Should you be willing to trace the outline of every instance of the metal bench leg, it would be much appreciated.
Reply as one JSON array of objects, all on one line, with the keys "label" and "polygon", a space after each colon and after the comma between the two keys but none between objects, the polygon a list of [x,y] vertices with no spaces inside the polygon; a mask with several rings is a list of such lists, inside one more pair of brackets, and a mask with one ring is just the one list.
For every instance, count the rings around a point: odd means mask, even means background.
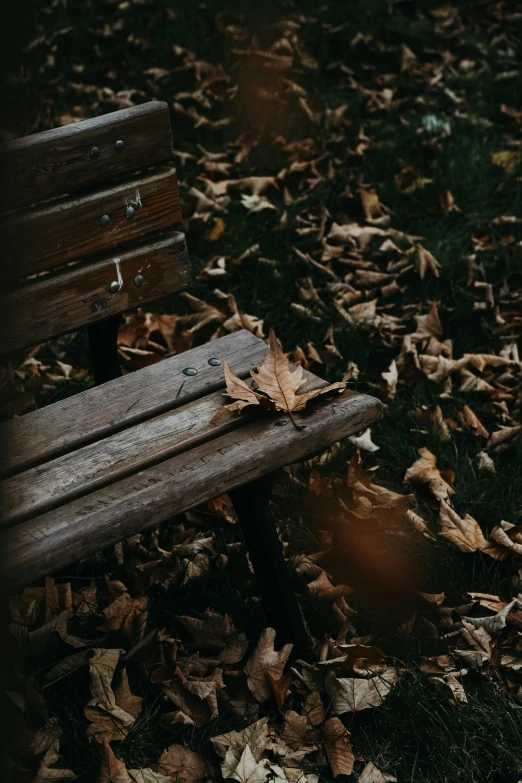
[{"label": "metal bench leg", "polygon": [[276,630],[278,645],[292,641],[299,656],[304,657],[310,649],[310,643],[284,557],[282,547],[272,515],[269,508],[269,498],[276,476],[275,472],[229,492],[228,493],[237,512],[247,546],[251,562],[257,581],[268,624]]},{"label": "metal bench leg", "polygon": [[96,386],[121,376],[122,374],[117,348],[117,341],[118,331],[121,320],[121,315],[116,315],[94,323],[88,326],[88,334],[94,378]]}]

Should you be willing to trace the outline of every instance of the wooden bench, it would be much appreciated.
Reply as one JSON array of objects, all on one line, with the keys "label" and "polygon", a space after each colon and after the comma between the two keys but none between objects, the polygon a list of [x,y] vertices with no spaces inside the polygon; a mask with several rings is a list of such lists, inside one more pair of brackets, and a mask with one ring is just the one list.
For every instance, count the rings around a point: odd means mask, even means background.
[{"label": "wooden bench", "polygon": [[[350,391],[319,401],[297,417],[306,427],[281,426],[287,418],[262,412],[210,421],[224,402],[224,361],[243,379],[263,358],[269,347],[245,329],[122,377],[116,346],[119,313],[188,287],[190,274],[184,234],[174,229],[181,220],[167,104],[153,102],[4,144],[0,148],[2,181],[0,234],[4,253],[4,285],[0,300],[0,355],[19,350],[88,325],[96,387],[0,425],[0,469],[2,580],[4,592],[18,588],[220,494],[230,492],[242,526],[269,622],[277,627],[282,639],[292,637],[303,650],[307,638],[267,502],[276,469],[324,450],[334,442],[368,427],[382,416],[379,400]],[[325,383],[306,373],[307,388]]]}]

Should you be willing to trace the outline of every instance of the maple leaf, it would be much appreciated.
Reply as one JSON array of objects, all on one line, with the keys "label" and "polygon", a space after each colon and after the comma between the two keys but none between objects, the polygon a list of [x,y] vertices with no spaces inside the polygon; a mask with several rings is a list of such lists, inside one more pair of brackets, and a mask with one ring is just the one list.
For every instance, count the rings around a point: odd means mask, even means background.
[{"label": "maple leaf", "polygon": [[332,701],[332,711],[337,715],[349,712],[356,712],[381,705],[391,689],[396,680],[397,676],[394,669],[388,668],[383,674],[365,679],[361,678],[337,678],[333,671],[328,674],[325,683],[325,688]]},{"label": "maple leaf", "polygon": [[440,514],[441,530],[438,534],[457,546],[460,551],[467,553],[486,550],[488,544],[476,520],[468,514],[462,518],[442,499],[440,509]]},{"label": "maple leaf", "polygon": [[97,783],[133,783],[127,771],[124,761],[116,758],[106,738],[103,743],[99,769]]},{"label": "maple leaf", "polygon": [[449,501],[450,496],[454,495],[455,492],[442,475],[437,466],[437,461],[435,456],[426,448],[422,448],[418,450],[420,457],[406,472],[404,480],[416,484],[427,485],[429,490],[437,500],[444,501]]},{"label": "maple leaf", "polygon": [[274,648],[274,642],[276,634],[275,630],[267,627],[260,635],[256,648],[244,668],[244,672],[247,676],[248,686],[252,693],[258,701],[262,702],[270,699],[272,692],[268,678],[268,673],[278,679],[282,676],[284,667],[293,647],[293,644],[286,644],[277,653]]},{"label": "maple leaf", "polygon": [[341,775],[351,775],[354,764],[354,756],[349,739],[349,733],[338,717],[332,717],[323,724],[322,731],[322,738],[326,754],[334,777]]},{"label": "maple leaf", "polygon": [[[227,411],[240,411],[248,405],[255,405],[288,413],[294,425],[298,427],[291,414],[302,410],[311,399],[332,391],[344,391],[347,381],[338,382],[297,394],[298,389],[304,385],[303,369],[300,365],[292,369],[288,357],[284,354],[273,329],[269,333],[270,346],[269,350],[260,366],[250,371],[253,379],[252,387],[235,375],[228,365],[224,361],[224,372],[227,391],[227,396],[233,397],[236,401],[223,407]],[[218,411],[213,421],[221,419],[222,411]]]}]

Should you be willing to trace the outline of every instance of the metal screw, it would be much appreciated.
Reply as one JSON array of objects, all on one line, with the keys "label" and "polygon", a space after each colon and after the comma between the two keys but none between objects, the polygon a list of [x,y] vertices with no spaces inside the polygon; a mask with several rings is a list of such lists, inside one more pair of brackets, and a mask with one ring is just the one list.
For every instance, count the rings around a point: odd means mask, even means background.
[{"label": "metal screw", "polygon": [[138,274],[134,279],[134,284],[136,287],[140,287],[143,283],[144,282],[144,278],[142,274]]},{"label": "metal screw", "polygon": [[110,216],[107,214],[103,214],[100,220],[100,224],[103,228],[108,227],[111,221]]},{"label": "metal screw", "polygon": [[220,359],[215,357],[211,357],[208,361],[208,364],[212,366],[218,366],[221,364],[221,360]]},{"label": "metal screw", "polygon": [[131,205],[130,205],[126,207],[125,214],[127,220],[128,220],[132,219],[135,213],[135,207]]},{"label": "metal screw", "polygon": [[194,376],[197,374],[197,370],[195,368],[191,367],[188,367],[183,370],[183,373],[188,376]]},{"label": "metal screw", "polygon": [[109,289],[110,293],[114,294],[119,292],[120,290],[120,285],[118,281],[112,281],[109,285]]},{"label": "metal screw", "polygon": [[288,424],[288,420],[284,419],[282,419],[275,422],[275,426],[284,426]]},{"label": "metal screw", "polygon": [[125,144],[123,140],[117,140],[114,145],[114,150],[118,153],[122,152],[125,148]]},{"label": "metal screw", "polygon": [[99,158],[100,156],[100,150],[98,146],[93,146],[90,151],[90,158],[94,160]]}]

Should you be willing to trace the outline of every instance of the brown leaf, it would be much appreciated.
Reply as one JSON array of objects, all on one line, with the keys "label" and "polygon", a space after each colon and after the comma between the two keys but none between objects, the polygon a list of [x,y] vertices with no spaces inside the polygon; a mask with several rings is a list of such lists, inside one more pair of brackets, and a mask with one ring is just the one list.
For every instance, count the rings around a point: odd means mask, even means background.
[{"label": "brown leaf", "polygon": [[427,272],[431,272],[435,277],[439,277],[440,264],[439,263],[430,252],[420,245],[415,246],[414,256],[415,268],[421,279],[425,277]]},{"label": "brown leaf", "polygon": [[325,750],[330,766],[334,778],[340,775],[351,775],[354,764],[354,756],[349,739],[349,733],[338,717],[332,717],[323,724],[322,731],[322,738]]},{"label": "brown leaf", "polygon": [[326,679],[325,686],[326,691],[332,700],[332,711],[337,715],[343,714],[347,712],[356,712],[381,705],[391,689],[396,680],[396,673],[394,669],[389,668],[381,675],[368,678],[337,678],[334,672],[329,672]]},{"label": "brown leaf", "polygon": [[244,633],[236,630],[235,626],[228,616],[223,616],[207,608],[202,619],[182,616],[176,618],[185,628],[190,635],[193,643],[196,647],[217,652],[217,658],[224,663],[230,664],[239,662],[243,658],[248,646],[248,642]]},{"label": "brown leaf", "polygon": [[133,783],[127,771],[124,761],[116,758],[107,740],[104,740],[102,747],[99,772],[98,773],[97,783]]},{"label": "brown leaf", "polygon": [[272,328],[269,335],[270,348],[261,366],[251,373],[257,389],[265,394],[274,404],[277,410],[292,412],[302,410],[306,405],[308,401],[322,394],[335,390],[340,391],[346,389],[346,383],[339,382],[297,395],[297,391],[303,384],[303,368],[298,366],[292,372],[288,359],[283,352]]},{"label": "brown leaf", "polygon": [[289,644],[284,645],[278,652],[274,651],[275,629],[267,628],[261,633],[256,648],[244,668],[247,677],[248,686],[255,697],[260,702],[268,701],[272,694],[268,677],[268,673],[278,680],[283,674],[284,668],[292,649],[293,645]]},{"label": "brown leaf", "polygon": [[454,198],[450,190],[446,189],[440,194],[439,199],[440,204],[441,208],[445,215],[454,212],[460,213],[461,211],[455,202]]},{"label": "brown leaf", "polygon": [[157,766],[160,773],[167,775],[181,783],[196,783],[204,775],[208,773],[208,766],[205,760],[198,754],[178,744],[173,744],[168,749],[164,750],[160,758]]},{"label": "brown leaf", "polygon": [[440,501],[449,501],[449,498],[456,493],[443,477],[437,466],[437,458],[426,448],[422,448],[418,450],[420,457],[406,472],[404,480],[416,484],[427,485],[428,489],[435,498]]},{"label": "brown leaf", "polygon": [[396,783],[397,778],[380,770],[370,761],[364,768],[359,778],[359,783]]},{"label": "brown leaf", "polygon": [[487,549],[488,544],[478,524],[474,518],[467,514],[462,518],[441,498],[440,513],[441,530],[438,534],[457,546],[460,551],[470,553]]}]

